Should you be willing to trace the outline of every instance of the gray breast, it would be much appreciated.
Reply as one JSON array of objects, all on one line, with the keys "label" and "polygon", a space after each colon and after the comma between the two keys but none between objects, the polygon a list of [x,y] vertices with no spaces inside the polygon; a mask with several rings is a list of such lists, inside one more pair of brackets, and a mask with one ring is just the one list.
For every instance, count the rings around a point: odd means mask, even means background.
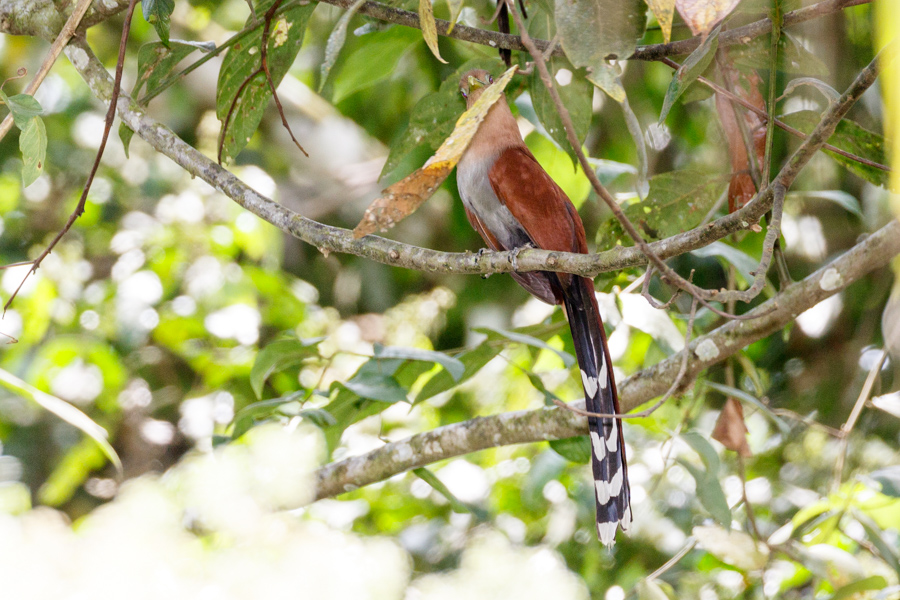
[{"label": "gray breast", "polygon": [[504,248],[511,249],[528,245],[532,240],[506,206],[502,204],[493,191],[488,176],[489,169],[493,164],[494,160],[467,160],[465,155],[457,167],[457,183],[461,198],[467,209],[472,211]]}]

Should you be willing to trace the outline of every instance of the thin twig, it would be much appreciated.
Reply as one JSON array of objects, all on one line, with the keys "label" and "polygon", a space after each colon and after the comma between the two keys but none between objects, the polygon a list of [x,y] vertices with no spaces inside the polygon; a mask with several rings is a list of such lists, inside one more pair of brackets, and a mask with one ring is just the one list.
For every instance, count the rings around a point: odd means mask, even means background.
[{"label": "thin twig", "polygon": [[836,465],[834,470],[833,487],[835,491],[839,488],[843,478],[843,470],[849,443],[849,437],[864,407],[870,396],[875,383],[888,354],[887,350],[883,350],[871,368],[849,417],[847,421],[842,425],[840,432],[840,448]]},{"label": "thin twig", "polygon": [[738,470],[742,485],[742,498],[747,516],[748,522],[756,540],[758,541],[762,539],[759,529],[757,525],[754,512],[753,507],[747,495],[746,476],[744,458],[740,453],[737,453]]},{"label": "thin twig", "polygon": [[840,430],[818,422],[811,418],[800,414],[789,409],[781,408],[776,408],[772,409],[772,413],[778,416],[785,417],[803,423],[808,426],[822,431],[833,437],[842,438]]},{"label": "thin twig", "polygon": [[299,150],[308,158],[309,154],[305,150],[296,138],[287,120],[272,77],[268,65],[268,43],[270,32],[271,23],[275,13],[282,3],[282,0],[277,0],[267,12],[265,16],[265,22],[261,39],[261,66],[265,73],[266,79],[274,99],[276,106],[284,127]]},{"label": "thin twig", "polygon": [[[51,46],[49,52],[35,76],[25,89],[23,93],[33,96],[40,86],[70,39],[75,32],[84,15],[90,6],[92,0],[80,0],[74,10]],[[10,130],[14,121],[10,112],[0,124],[0,139],[1,141]]]},{"label": "thin twig", "polygon": [[698,542],[696,538],[691,537],[685,545],[671,558],[665,563],[645,578],[648,581],[652,581],[658,578],[674,566],[688,553],[695,547]]},{"label": "thin twig", "polygon": [[116,107],[120,94],[127,44],[131,23],[137,0],[130,0],[123,24],[116,70],[109,108],[106,117],[103,135],[92,168],[84,185],[82,193],[75,209],[70,215],[64,226],[45,249],[33,262],[32,267],[23,278],[4,306],[3,315],[9,308],[29,276],[35,273],[41,264],[84,211],[88,194],[95,176],[99,168],[100,162],[104,152],[116,114]]}]

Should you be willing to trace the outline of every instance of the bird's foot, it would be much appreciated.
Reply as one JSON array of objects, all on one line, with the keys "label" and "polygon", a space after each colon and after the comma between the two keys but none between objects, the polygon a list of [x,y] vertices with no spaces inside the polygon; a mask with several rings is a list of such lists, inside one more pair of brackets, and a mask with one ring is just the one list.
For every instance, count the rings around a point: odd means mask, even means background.
[{"label": "bird's foot", "polygon": [[517,259],[518,255],[523,249],[532,248],[531,244],[526,244],[525,246],[517,247],[512,250],[509,255],[509,261],[512,266],[514,272],[518,272],[518,268]]}]

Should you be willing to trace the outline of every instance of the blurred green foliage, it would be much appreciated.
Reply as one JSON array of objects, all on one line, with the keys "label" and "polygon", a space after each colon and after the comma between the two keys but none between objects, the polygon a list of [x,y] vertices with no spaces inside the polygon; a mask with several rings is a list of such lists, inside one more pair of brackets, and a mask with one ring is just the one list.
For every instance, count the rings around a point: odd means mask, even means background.
[{"label": "blurred green foliage", "polygon": [[[176,479],[216,446],[239,449],[263,422],[299,426],[336,461],[444,424],[581,397],[580,380],[566,367],[573,350],[561,313],[534,301],[505,275],[481,278],[403,271],[301,245],[187,174],[135,136],[127,158],[118,139],[111,140],[83,215],[0,319],[0,332],[19,340],[3,346],[0,368],[78,407],[104,428],[124,464],[126,482],[120,482],[100,449],[76,429],[9,391],[0,391],[0,512],[30,516],[41,503],[88,523],[164,493],[174,495],[172,515],[190,514],[199,500],[170,491],[153,473]],[[867,407],[852,433],[843,476],[833,476],[843,446],[833,433],[846,420],[881,346],[880,316],[890,288],[888,273],[881,270],[798,318],[797,323],[708,370],[685,395],[625,425],[635,514],[634,529],[609,552],[595,540],[592,489],[581,439],[489,449],[346,493],[288,516],[375,542],[388,536],[401,592],[410,576],[423,594],[438,572],[459,568],[451,587],[461,594],[465,577],[494,556],[507,557],[514,580],[547,557],[561,597],[839,597],[900,584],[900,501],[897,496],[900,431],[896,415]],[[441,65],[416,31],[356,15],[320,97],[317,93],[327,40],[342,11],[323,3],[312,8],[301,46],[280,90],[286,114],[309,159],[293,147],[272,104],[231,169],[258,191],[324,223],[352,228],[379,189],[416,169],[440,143],[464,105],[455,90],[463,65],[499,65],[493,48],[440,37]],[[629,215],[647,215],[647,236],[667,236],[700,223],[727,186],[727,150],[711,99],[695,100],[693,85],[666,117],[672,142],[649,153],[649,195],[643,199],[635,168],[639,156],[620,109],[564,60],[552,61],[556,79],[574,77],[563,98],[572,103],[585,148]],[[22,158],[11,136],[0,147],[0,263],[32,260],[58,231],[75,204],[99,140],[104,111],[69,64],[61,60],[38,93],[49,142],[43,175],[23,189]],[[819,154],[799,177],[785,209],[783,241],[790,275],[797,281],[890,219],[879,174]],[[670,312],[646,319],[641,296],[624,291],[642,272],[632,268],[596,280],[618,377],[627,376],[675,354],[682,342],[691,300],[678,298]],[[839,91],[872,58],[870,8],[864,5],[792,29],[783,46],[789,68],[777,74],[779,91],[795,73],[814,74]],[[569,157],[538,77],[515,78],[508,92],[531,150],[579,207],[591,239],[628,244]],[[172,39],[222,42],[245,25],[250,11],[245,1],[180,0],[152,26],[137,17],[128,46],[127,77],[136,82],[139,53],[166,21]],[[150,101],[149,110],[185,140],[215,157],[218,137],[215,59]],[[447,251],[474,251],[483,245],[467,224],[452,180],[391,235],[401,240]],[[701,286],[717,288],[748,280],[764,234],[748,232],[670,263]],[[621,81],[642,127],[657,123],[673,71],[661,63],[624,62]],[[753,458],[741,460],[708,438],[728,390],[743,401]],[[880,104],[874,89],[855,108],[840,132],[859,153],[879,152]],[[2,78],[39,66],[45,46],[37,40],[7,36],[0,40]],[[806,130],[825,106],[822,95],[804,85],[777,108]],[[109,66],[115,61],[120,21],[114,18],[89,30],[89,43]],[[166,528],[174,536],[195,535],[213,548],[230,534],[257,543],[217,522]],[[466,2],[461,21],[480,28],[495,8],[485,0]],[[737,61],[744,67],[767,69],[765,37]],[[772,164],[779,165],[800,142],[777,131]],[[4,301],[20,283],[27,265],[0,271]],[[885,395],[897,386],[889,360],[872,394]],[[715,328],[719,318],[707,310],[698,312],[694,334]],[[684,548],[684,556],[655,580],[645,578]],[[641,44],[662,42],[661,30],[650,22]],[[654,280],[650,292],[666,300],[674,291]],[[545,21],[554,8],[541,1],[534,12]],[[446,19],[450,7],[439,1],[434,13]],[[676,19],[674,38],[687,36],[686,28]],[[139,530],[146,522],[112,521]],[[278,507],[263,502],[265,519]]]}]

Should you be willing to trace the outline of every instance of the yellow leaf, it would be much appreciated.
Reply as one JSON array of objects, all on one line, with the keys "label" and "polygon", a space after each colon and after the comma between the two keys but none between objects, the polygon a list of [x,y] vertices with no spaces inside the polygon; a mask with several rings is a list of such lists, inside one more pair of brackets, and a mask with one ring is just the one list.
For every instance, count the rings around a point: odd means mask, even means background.
[{"label": "yellow leaf", "polygon": [[665,44],[670,42],[671,34],[675,4],[675,0],[646,0],[648,5],[653,13],[662,30]]},{"label": "yellow leaf", "polygon": [[444,64],[448,63],[440,55],[438,45],[436,24],[431,0],[420,0],[419,5],[419,11],[420,23],[423,37],[427,45],[437,59]]},{"label": "yellow leaf", "polygon": [[463,7],[463,0],[447,0],[450,11],[449,25],[448,27],[447,34],[449,35],[452,31],[455,26],[456,22]]},{"label": "yellow leaf", "polygon": [[457,164],[490,108],[498,100],[517,69],[517,65],[514,65],[486,89],[472,107],[463,113],[457,121],[454,130],[437,151],[422,167],[404,179],[390,186],[382,192],[382,196],[373,201],[354,230],[354,238],[360,238],[378,230],[385,231],[415,211],[425,200],[429,198]]},{"label": "yellow leaf", "polygon": [[716,24],[729,14],[741,0],[676,0],[675,5],[684,20],[688,25],[694,35],[701,35],[706,36]]}]

